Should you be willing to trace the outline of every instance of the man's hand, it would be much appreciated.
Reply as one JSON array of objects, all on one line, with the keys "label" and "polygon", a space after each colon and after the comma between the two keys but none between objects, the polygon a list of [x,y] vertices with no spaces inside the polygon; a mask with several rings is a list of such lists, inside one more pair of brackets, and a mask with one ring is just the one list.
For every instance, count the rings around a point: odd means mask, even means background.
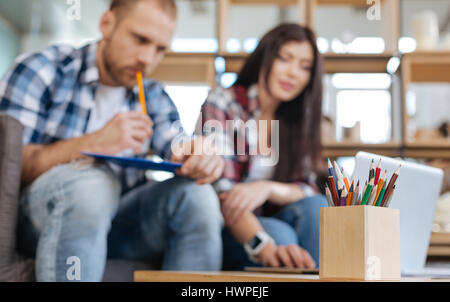
[{"label": "man's hand", "polygon": [[112,155],[116,154],[127,149],[132,149],[134,154],[138,154],[142,152],[142,146],[144,142],[152,137],[153,133],[153,123],[149,116],[148,116],[136,111],[132,111],[130,112],[123,112],[116,115],[101,129],[93,133],[93,138],[91,147],[92,151]]},{"label": "man's hand", "polygon": [[276,267],[301,268],[312,269],[316,266],[315,262],[307,251],[295,244],[291,244],[286,246],[277,246],[275,243],[271,242],[256,256],[261,262],[265,266]]},{"label": "man's hand", "polygon": [[254,181],[256,182],[240,183],[234,186],[230,191],[220,194],[219,197],[221,201],[222,211],[225,221],[227,225],[233,225],[241,218],[244,213],[251,212],[266,202],[271,193],[271,186],[269,182],[263,181]]},{"label": "man's hand", "polygon": [[181,163],[184,165],[176,171],[176,174],[182,176],[186,176],[196,180],[196,183],[200,185],[212,183],[221,177],[224,167],[224,162],[221,156],[217,154],[215,147],[209,140],[203,137],[198,137],[191,141],[177,146],[172,152],[172,156],[171,161]]}]

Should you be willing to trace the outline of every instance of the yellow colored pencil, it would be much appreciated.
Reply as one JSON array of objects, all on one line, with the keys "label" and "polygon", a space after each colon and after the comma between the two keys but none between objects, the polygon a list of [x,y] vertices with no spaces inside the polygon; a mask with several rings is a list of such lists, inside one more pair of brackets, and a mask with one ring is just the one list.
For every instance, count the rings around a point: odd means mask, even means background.
[{"label": "yellow colored pencil", "polygon": [[145,96],[142,73],[143,72],[139,71],[136,73],[137,83],[139,87],[139,98],[142,111],[143,115],[147,115],[146,103]]}]

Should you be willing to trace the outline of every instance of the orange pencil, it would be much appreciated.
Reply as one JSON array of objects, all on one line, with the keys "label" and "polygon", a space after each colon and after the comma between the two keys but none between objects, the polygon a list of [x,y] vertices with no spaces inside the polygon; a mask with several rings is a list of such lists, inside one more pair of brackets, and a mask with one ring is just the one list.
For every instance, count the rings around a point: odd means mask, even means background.
[{"label": "orange pencil", "polygon": [[379,195],[381,192],[381,190],[386,180],[386,178],[387,170],[385,170],[382,176],[379,180],[378,183],[378,187],[377,192],[374,203],[376,203],[377,199],[378,199]]},{"label": "orange pencil", "polygon": [[141,70],[136,73],[137,83],[139,87],[139,98],[142,111],[143,115],[147,115],[146,102],[145,97],[145,93],[143,83],[143,78]]},{"label": "orange pencil", "polygon": [[342,169],[343,180],[347,190],[348,192],[350,189],[350,185],[348,177],[344,170],[343,166],[341,169]]},{"label": "orange pencil", "polygon": [[346,202],[346,205],[349,206],[352,204],[354,191],[354,181],[352,181],[349,191]]}]

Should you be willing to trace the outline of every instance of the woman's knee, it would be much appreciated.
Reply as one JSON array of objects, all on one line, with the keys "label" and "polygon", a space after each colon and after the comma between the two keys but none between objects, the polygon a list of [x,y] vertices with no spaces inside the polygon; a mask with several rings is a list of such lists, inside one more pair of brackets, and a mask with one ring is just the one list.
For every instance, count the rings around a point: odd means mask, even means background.
[{"label": "woman's knee", "polygon": [[298,244],[298,237],[294,229],[290,225],[283,221],[275,218],[267,217],[260,217],[259,220],[262,226],[266,233],[270,235],[274,240],[277,245],[281,245]]}]

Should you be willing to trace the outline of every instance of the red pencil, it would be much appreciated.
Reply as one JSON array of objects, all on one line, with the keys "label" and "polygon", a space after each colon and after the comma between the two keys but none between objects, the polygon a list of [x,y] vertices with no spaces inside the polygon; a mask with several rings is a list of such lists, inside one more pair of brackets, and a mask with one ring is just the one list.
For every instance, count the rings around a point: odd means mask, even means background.
[{"label": "red pencil", "polygon": [[337,194],[335,182],[333,177],[331,176],[329,176],[328,179],[329,184],[329,188],[331,192],[332,198],[335,205],[335,206],[339,206],[340,201],[339,200],[338,194]]},{"label": "red pencil", "polygon": [[379,178],[381,170],[381,158],[380,158],[376,168],[375,174],[375,178],[374,185],[377,185],[378,183]]}]

